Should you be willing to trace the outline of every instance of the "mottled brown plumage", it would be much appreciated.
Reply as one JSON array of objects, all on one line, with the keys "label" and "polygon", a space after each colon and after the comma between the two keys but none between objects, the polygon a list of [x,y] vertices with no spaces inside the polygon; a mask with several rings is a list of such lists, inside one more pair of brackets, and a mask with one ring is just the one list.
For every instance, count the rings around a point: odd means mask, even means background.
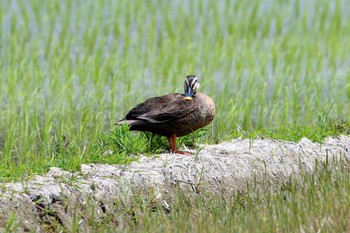
[{"label": "mottled brown plumage", "polygon": [[151,98],[131,109],[125,117],[115,124],[121,124],[126,123],[130,125],[130,130],[147,131],[167,137],[171,148],[172,152],[176,153],[189,154],[186,152],[176,150],[176,137],[181,137],[207,125],[213,120],[215,113],[215,105],[210,97],[202,93],[197,92],[199,84],[195,75],[188,75],[185,84],[185,94],[174,93],[158,97]]}]

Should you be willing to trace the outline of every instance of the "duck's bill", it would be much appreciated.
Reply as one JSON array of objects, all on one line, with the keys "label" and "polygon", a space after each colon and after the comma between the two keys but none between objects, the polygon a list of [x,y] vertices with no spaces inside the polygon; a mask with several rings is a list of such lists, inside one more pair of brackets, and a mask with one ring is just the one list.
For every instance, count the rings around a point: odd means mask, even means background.
[{"label": "duck's bill", "polygon": [[192,97],[188,96],[187,96],[183,98],[185,99],[183,100],[188,100],[186,101],[191,100],[192,100]]}]

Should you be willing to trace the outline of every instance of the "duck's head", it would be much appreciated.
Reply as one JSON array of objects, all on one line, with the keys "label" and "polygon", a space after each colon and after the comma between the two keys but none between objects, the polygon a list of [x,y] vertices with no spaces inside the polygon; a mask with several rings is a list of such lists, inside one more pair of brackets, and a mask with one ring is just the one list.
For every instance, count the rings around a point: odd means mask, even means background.
[{"label": "duck's head", "polygon": [[199,88],[199,84],[197,76],[193,75],[188,75],[184,83],[184,89],[185,95],[184,99],[187,100],[192,100],[193,97],[196,93]]}]

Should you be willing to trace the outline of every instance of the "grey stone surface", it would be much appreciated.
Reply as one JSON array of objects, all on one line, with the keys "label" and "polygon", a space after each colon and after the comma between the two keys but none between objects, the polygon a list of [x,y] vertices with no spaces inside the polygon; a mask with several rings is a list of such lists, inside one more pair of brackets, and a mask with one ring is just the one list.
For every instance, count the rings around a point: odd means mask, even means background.
[{"label": "grey stone surface", "polygon": [[[302,170],[312,172],[315,167],[315,161],[323,162],[333,160],[339,160],[350,161],[350,137],[345,136],[329,137],[321,144],[312,142],[304,137],[299,143],[266,139],[246,140],[237,139],[216,145],[207,145],[200,151],[198,156],[188,156],[173,154],[160,154],[153,157],[141,157],[139,161],[126,165],[85,164],[81,165],[81,171],[71,172],[64,171],[59,168],[51,168],[47,174],[37,176],[21,182],[0,183],[0,233],[4,230],[12,217],[14,221],[12,225],[20,232],[30,231],[39,232],[53,231],[57,225],[67,229],[72,229],[74,214],[83,214],[86,206],[93,206],[94,216],[97,220],[110,209],[116,199],[121,200],[126,205],[136,195],[151,196],[154,200],[163,202],[167,209],[167,201],[175,187],[182,188],[189,192],[198,193],[203,192],[225,192],[229,195],[238,191],[245,191],[249,183],[253,180],[255,185],[260,185],[266,182],[272,186],[292,176],[297,178]],[[81,221],[79,227],[84,229],[84,221]]]}]

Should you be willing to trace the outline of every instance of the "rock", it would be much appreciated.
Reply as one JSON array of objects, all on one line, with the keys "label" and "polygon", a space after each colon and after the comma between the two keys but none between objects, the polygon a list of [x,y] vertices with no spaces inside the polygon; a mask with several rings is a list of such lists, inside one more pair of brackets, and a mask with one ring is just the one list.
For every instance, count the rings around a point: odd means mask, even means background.
[{"label": "rock", "polygon": [[29,231],[38,232],[54,231],[59,227],[66,229],[73,229],[73,218],[80,215],[79,228],[84,231],[86,224],[86,217],[87,208],[93,206],[93,215],[98,221],[107,211],[112,211],[116,199],[127,205],[135,195],[139,195],[150,198],[163,204],[165,209],[169,209],[169,201],[175,187],[195,194],[203,192],[223,192],[230,196],[235,192],[245,192],[248,184],[253,182],[257,186],[267,183],[271,185],[277,184],[293,176],[296,177],[303,171],[313,172],[315,168],[315,161],[326,163],[334,159],[339,160],[350,161],[350,137],[344,136],[326,138],[323,144],[313,143],[305,137],[298,143],[276,140],[263,139],[251,140],[236,139],[230,142],[206,146],[200,151],[198,156],[187,156],[172,154],[160,154],[153,157],[141,157],[139,161],[127,165],[81,164],[81,171],[68,172],[58,168],[51,168],[47,174],[36,176],[24,182],[0,183],[0,232],[4,231],[8,223],[13,219],[12,228],[19,232]]}]

